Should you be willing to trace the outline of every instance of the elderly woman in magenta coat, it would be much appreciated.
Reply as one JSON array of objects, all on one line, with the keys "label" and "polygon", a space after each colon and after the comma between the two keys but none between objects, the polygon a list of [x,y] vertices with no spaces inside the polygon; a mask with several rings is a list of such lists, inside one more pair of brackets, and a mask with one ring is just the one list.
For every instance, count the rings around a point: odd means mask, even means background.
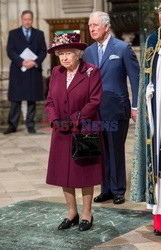
[{"label": "elderly woman in magenta coat", "polygon": [[[102,91],[102,86],[99,68],[91,64],[83,62],[81,58],[84,50],[87,46],[87,44],[80,42],[80,35],[75,33],[68,33],[66,34],[56,35],[53,44],[48,48],[48,53],[54,53],[59,56],[60,65],[53,68],[49,86],[49,90],[45,106],[46,111],[49,121],[53,126],[49,158],[46,184],[62,186],[68,208],[68,212],[66,217],[58,227],[59,230],[67,229],[74,225],[79,225],[79,230],[84,231],[90,229],[93,223],[93,218],[91,210],[91,206],[93,195],[94,186],[102,183],[104,173],[102,157],[96,157],[88,159],[74,160],[72,157],[72,135],[77,132],[71,129],[70,126],[65,131],[62,128],[63,121],[70,121],[71,124],[78,120],[78,115],[80,115],[80,119],[83,120],[89,119],[92,121],[99,121],[98,111],[100,103]],[[77,208],[75,193],[75,188],[82,188],[83,205],[80,224],[79,221],[79,216]]]}]

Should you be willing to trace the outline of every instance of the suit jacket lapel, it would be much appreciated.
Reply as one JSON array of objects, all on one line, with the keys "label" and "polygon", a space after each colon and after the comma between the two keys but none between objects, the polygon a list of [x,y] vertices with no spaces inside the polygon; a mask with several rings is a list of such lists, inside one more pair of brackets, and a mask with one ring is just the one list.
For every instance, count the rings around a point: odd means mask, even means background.
[{"label": "suit jacket lapel", "polygon": [[67,94],[68,93],[74,88],[81,82],[82,82],[82,81],[85,77],[85,75],[83,74],[87,69],[87,67],[85,63],[81,61],[81,62],[75,76],[69,86],[67,90]]},{"label": "suit jacket lapel", "polygon": [[22,29],[22,25],[19,29],[20,37],[23,41],[25,41],[26,44],[30,43],[34,37],[35,35],[35,29],[33,28],[31,28],[31,35],[29,41],[27,41]]},{"label": "suit jacket lapel", "polygon": [[108,43],[104,53],[103,56],[100,67],[100,69],[105,62],[106,61],[107,63],[107,60],[114,49],[113,40],[113,38],[112,35]]},{"label": "suit jacket lapel", "polygon": [[62,67],[60,67],[59,72],[60,70],[59,79],[59,85],[58,83],[60,93],[63,93],[65,89],[65,93],[66,91],[66,73],[67,75],[66,71],[67,73],[66,68]]},{"label": "suit jacket lapel", "polygon": [[98,68],[99,67],[98,54],[98,46],[96,42],[93,44],[92,54],[94,62],[94,66],[95,64]]},{"label": "suit jacket lapel", "polygon": [[30,43],[35,35],[35,29],[33,28],[31,28],[31,35],[29,41]]},{"label": "suit jacket lapel", "polygon": [[22,29],[22,27],[20,27],[19,30],[19,36],[21,40],[23,40],[27,45],[28,43]]}]

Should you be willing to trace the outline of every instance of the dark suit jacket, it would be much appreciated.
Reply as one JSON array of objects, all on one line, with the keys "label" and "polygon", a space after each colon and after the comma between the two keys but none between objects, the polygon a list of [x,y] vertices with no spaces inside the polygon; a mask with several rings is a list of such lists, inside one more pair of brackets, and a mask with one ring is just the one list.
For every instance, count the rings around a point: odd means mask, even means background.
[{"label": "dark suit jacket", "polygon": [[[128,91],[127,84],[127,76],[129,77],[132,91],[132,107],[137,107],[137,102],[139,79],[139,65],[136,56],[128,43],[122,41],[115,38],[111,37],[104,53],[100,67],[102,78],[103,88],[103,92],[100,110],[101,120],[120,120],[129,119],[130,115],[130,104]],[[98,67],[98,54],[97,43],[95,42],[85,50],[83,58],[86,62],[94,63]]]},{"label": "dark suit jacket", "polygon": [[[43,32],[37,29],[31,28],[31,36],[29,42],[26,39],[24,35],[21,27],[16,29],[9,32],[7,47],[7,52],[9,57],[11,61],[10,69],[9,82],[9,101],[19,101],[23,100],[34,101],[43,100],[43,88],[42,73],[42,69],[41,65],[46,56],[46,46]],[[24,60],[19,56],[27,46],[32,51],[39,57],[35,61],[38,67],[35,67],[24,72],[21,71],[22,61]]]}]

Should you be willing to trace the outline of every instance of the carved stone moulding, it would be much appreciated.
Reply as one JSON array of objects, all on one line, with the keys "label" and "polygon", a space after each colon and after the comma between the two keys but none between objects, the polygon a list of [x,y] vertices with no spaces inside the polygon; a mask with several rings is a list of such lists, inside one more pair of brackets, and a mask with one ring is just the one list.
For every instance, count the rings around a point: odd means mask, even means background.
[{"label": "carved stone moulding", "polygon": [[88,13],[92,12],[93,8],[93,1],[91,0],[63,0],[62,3],[62,8],[64,12],[64,14],[80,13],[80,12],[84,13]]}]

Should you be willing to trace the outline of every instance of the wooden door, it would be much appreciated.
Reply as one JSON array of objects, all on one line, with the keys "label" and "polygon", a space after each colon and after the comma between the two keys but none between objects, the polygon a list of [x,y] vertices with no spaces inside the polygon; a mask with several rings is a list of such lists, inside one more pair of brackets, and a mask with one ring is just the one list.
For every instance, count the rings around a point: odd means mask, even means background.
[{"label": "wooden door", "polygon": [[[45,19],[49,25],[49,33],[50,35],[49,40],[49,44],[51,44],[53,40],[55,33],[56,33],[75,32],[80,33],[82,43],[83,42],[85,42],[90,45],[93,41],[90,36],[89,33],[88,26],[88,22],[89,18],[61,18],[59,19]],[[59,60],[58,57],[54,54],[52,55],[51,56],[51,69],[55,66],[59,64]]]}]

